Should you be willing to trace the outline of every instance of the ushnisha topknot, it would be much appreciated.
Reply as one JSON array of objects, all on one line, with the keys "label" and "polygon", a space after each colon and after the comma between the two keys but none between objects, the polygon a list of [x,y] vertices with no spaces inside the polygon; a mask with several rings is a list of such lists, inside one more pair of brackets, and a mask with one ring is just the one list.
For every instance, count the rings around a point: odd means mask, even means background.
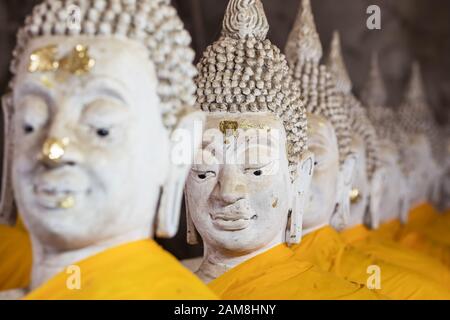
[{"label": "ushnisha topknot", "polygon": [[428,105],[423,82],[420,65],[418,62],[414,62],[412,66],[412,72],[406,89],[404,98],[398,110],[398,115],[400,119],[400,124],[408,133],[419,134],[428,134],[433,126],[433,118],[430,107]]},{"label": "ushnisha topknot", "polygon": [[399,152],[401,153],[401,147],[407,145],[407,140],[406,133],[398,125],[398,120],[393,109],[387,106],[387,92],[380,69],[378,55],[377,53],[372,53],[369,76],[361,94],[361,98],[363,103],[367,108],[369,118],[376,128],[379,139],[394,143]]},{"label": "ushnisha topknot", "polygon": [[[179,120],[180,114],[185,114],[187,109],[193,106],[195,102],[195,86],[193,81],[196,71],[193,65],[194,53],[190,47],[191,37],[185,29],[176,11],[170,4],[170,0],[46,0],[35,6],[31,15],[26,18],[24,26],[19,30],[11,68],[12,74],[16,73],[17,66],[28,43],[32,39],[43,36],[100,36],[130,39],[140,42],[147,48],[150,60],[154,63],[158,81],[158,94],[160,98],[164,123],[168,129],[172,130]],[[69,12],[74,5],[80,9],[80,26],[70,26],[68,22]]]},{"label": "ushnisha topknot", "polygon": [[197,104],[205,112],[227,112],[231,113],[258,112],[271,112],[277,115],[283,122],[286,130],[288,143],[288,154],[291,170],[293,174],[302,153],[307,150],[307,124],[305,111],[300,98],[299,85],[291,77],[285,56],[266,37],[268,26],[261,0],[230,0],[225,16],[224,29],[220,38],[206,49],[197,67],[199,72],[196,81],[198,87],[197,92]]},{"label": "ushnisha topknot", "polygon": [[370,66],[369,75],[365,85],[361,92],[361,100],[367,107],[382,106],[386,106],[388,97],[385,84],[380,70],[378,53],[374,52],[371,56],[371,62]]},{"label": "ushnisha topknot", "polygon": [[319,35],[316,26],[313,14],[312,12],[310,0],[302,0],[297,17],[292,30],[289,36],[285,49],[286,57],[291,64],[302,64],[310,61],[314,63],[319,64],[323,54],[323,50]]},{"label": "ushnisha topknot", "polygon": [[336,87],[341,98],[342,104],[346,107],[350,121],[351,129],[355,135],[362,137],[365,143],[366,151],[366,159],[367,175],[370,181],[381,162],[379,156],[379,142],[375,128],[369,119],[366,110],[353,94],[352,91],[352,84],[343,58],[340,40],[339,33],[335,31],[332,40],[330,48],[330,53],[327,60],[327,65],[332,72],[337,84]]},{"label": "ushnisha topknot", "polygon": [[298,15],[288,39],[288,42],[285,49],[293,78],[300,82],[301,94],[302,101],[306,108],[307,112],[325,117],[334,127],[337,137],[339,149],[339,156],[341,164],[344,162],[350,151],[350,142],[351,140],[349,118],[346,110],[342,104],[339,96],[336,91],[335,84],[333,77],[325,65],[320,64],[323,52],[319,36],[315,24],[314,19],[309,0],[303,0],[300,6]]}]

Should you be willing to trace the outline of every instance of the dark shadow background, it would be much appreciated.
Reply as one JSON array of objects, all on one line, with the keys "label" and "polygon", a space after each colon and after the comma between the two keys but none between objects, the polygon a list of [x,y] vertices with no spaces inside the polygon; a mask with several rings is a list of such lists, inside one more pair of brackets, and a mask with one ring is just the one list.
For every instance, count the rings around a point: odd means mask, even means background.
[{"label": "dark shadow background", "polygon": [[[390,96],[389,101],[394,107],[400,103],[404,87],[409,74],[410,65],[414,58],[421,62],[430,104],[439,123],[443,124],[447,122],[450,106],[450,1],[446,0],[311,0],[317,26],[326,52],[334,29],[340,30],[345,57],[356,93],[360,91],[367,76],[371,52],[377,49],[380,53],[380,62]],[[224,13],[228,0],[172,0],[193,37],[193,46],[197,53],[197,59],[204,49],[219,36]],[[26,15],[39,0],[0,0],[0,89],[2,93],[6,90],[9,77],[8,66],[15,41],[15,33]],[[269,37],[276,45],[283,49],[296,15],[300,0],[262,0],[271,26]],[[185,220],[182,216],[179,235],[174,239],[160,242],[180,259],[202,254],[201,247],[190,247],[185,244]],[[367,7],[373,4],[379,5],[382,13],[382,29],[370,31],[366,28]]]}]

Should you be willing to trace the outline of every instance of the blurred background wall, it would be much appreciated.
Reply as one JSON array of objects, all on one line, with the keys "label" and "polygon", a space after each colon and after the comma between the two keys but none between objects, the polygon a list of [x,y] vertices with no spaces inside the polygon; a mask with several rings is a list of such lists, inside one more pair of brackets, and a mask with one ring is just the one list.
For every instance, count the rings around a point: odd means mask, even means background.
[{"label": "blurred background wall", "polygon": [[[381,65],[390,95],[390,104],[394,106],[399,104],[412,61],[416,59],[421,62],[430,104],[435,112],[436,118],[441,124],[446,122],[450,108],[450,0],[311,0],[319,32],[326,52],[334,29],[339,30],[342,38],[344,54],[354,85],[355,93],[358,94],[367,77],[370,55],[373,50],[379,50]],[[197,53],[197,59],[206,46],[215,40],[220,34],[222,19],[228,0],[172,0],[193,37],[193,46]],[[4,93],[9,78],[8,65],[15,42],[15,32],[31,9],[40,0],[0,0],[0,88]],[[262,0],[271,26],[269,37],[276,45],[283,49],[296,15],[300,0]],[[185,224],[183,218],[180,233],[176,239],[161,242],[179,257],[183,258],[201,253],[201,247],[193,248],[185,245]],[[380,6],[382,17],[382,30],[368,30],[366,26],[367,15],[366,8],[373,4]]]}]

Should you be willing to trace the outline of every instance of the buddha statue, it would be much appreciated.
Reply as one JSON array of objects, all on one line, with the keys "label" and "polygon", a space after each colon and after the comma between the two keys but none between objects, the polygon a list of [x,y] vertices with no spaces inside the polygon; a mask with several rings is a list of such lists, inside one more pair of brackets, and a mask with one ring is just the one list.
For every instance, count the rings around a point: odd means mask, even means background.
[{"label": "buddha statue", "polygon": [[[179,264],[177,260],[151,240],[154,235],[170,237],[177,233],[181,198],[185,180],[192,163],[195,146],[187,152],[180,152],[180,140],[192,136],[196,122],[201,122],[203,116],[193,108],[195,87],[193,80],[196,71],[192,63],[194,54],[189,47],[190,38],[175,10],[166,0],[77,0],[47,0],[36,6],[19,32],[11,68],[13,75],[10,95],[4,99],[7,123],[7,147],[1,212],[14,216],[14,202],[30,235],[33,258],[30,284],[25,299],[205,299],[216,297],[202,282]],[[76,26],[68,24],[68,10],[74,4],[80,8],[80,21]],[[80,270],[75,291],[66,284],[72,270]]]},{"label": "buddha statue", "polygon": [[[354,155],[350,153],[350,142],[349,119],[345,109],[339,100],[339,96],[336,91],[334,82],[328,68],[320,62],[323,52],[322,45],[316,27],[309,0],[304,0],[301,4],[297,18],[288,39],[285,51],[294,78],[300,82],[302,98],[308,113],[309,125],[310,150],[315,154],[316,167],[312,182],[310,196],[303,220],[303,230],[304,234],[312,232],[330,223],[339,228],[348,223],[349,215],[349,200],[348,195],[351,189],[351,181],[356,160]],[[320,142],[328,142],[323,147]],[[333,152],[322,152],[326,150],[333,150]]]},{"label": "buddha statue", "polygon": [[374,53],[371,59],[371,64],[368,79],[361,94],[362,101],[367,107],[367,113],[376,130],[377,135],[379,138],[379,150],[380,160],[386,172],[386,180],[385,187],[382,191],[381,203],[379,221],[380,225],[399,219],[404,223],[406,223],[408,211],[408,190],[405,173],[401,165],[401,156],[399,146],[399,141],[405,141],[404,135],[396,123],[395,113],[391,108],[387,107],[387,95],[385,86],[379,66],[378,55]]},{"label": "buddha statue", "polygon": [[426,97],[421,74],[420,65],[414,62],[412,69],[411,77],[407,86],[404,99],[398,110],[399,123],[406,132],[408,136],[408,143],[403,148],[405,164],[409,172],[408,177],[408,182],[410,194],[411,208],[419,207],[430,200],[429,193],[432,183],[436,177],[438,166],[433,157],[429,135],[433,125],[432,115],[426,101]]},{"label": "buddha statue", "polygon": [[[351,191],[346,196],[350,195],[351,206],[350,211],[351,222],[339,230],[341,230],[364,223],[374,228],[378,227],[379,221],[380,207],[383,202],[382,198],[383,188],[385,181],[385,175],[384,168],[380,166],[379,151],[379,141],[374,127],[368,118],[366,110],[362,106],[361,102],[353,95],[352,90],[353,86],[346,67],[342,54],[340,38],[338,32],[334,32],[330,48],[330,53],[327,60],[327,64],[337,82],[336,88],[342,104],[348,109],[348,116],[350,120],[351,139],[351,150],[359,156],[357,162]],[[368,215],[365,214],[368,209]]]},{"label": "buddha statue", "polygon": [[[346,244],[336,229],[345,228],[351,221],[349,202],[349,194],[352,183],[353,170],[356,159],[350,151],[350,116],[348,110],[340,101],[336,89],[336,84],[327,67],[319,64],[322,54],[322,48],[315,24],[309,1],[302,1],[297,19],[290,35],[286,51],[294,78],[301,82],[302,89],[301,93],[308,115],[308,149],[315,154],[315,166],[309,195],[307,199],[303,221],[303,236],[300,244],[290,246],[297,260],[311,262],[321,270],[362,285],[366,285],[367,269],[370,265],[379,265],[388,278],[395,274],[400,282],[384,281],[382,289],[376,292],[388,297],[401,299],[413,296],[418,297],[428,297],[435,296],[435,285],[430,283],[421,275],[403,270],[380,259],[376,259]],[[416,288],[419,283],[424,283],[425,290],[419,293]],[[444,296],[443,289],[436,289],[438,291]],[[399,282],[404,290],[398,290]],[[311,68],[316,71],[308,72]]]},{"label": "buddha statue", "polygon": [[288,246],[299,242],[302,234],[302,217],[313,169],[314,158],[307,148],[307,117],[302,103],[299,83],[292,78],[285,56],[266,37],[269,27],[261,0],[231,0],[228,5],[220,38],[206,49],[198,65],[199,74],[197,78],[197,104],[207,115],[201,154],[195,163],[187,180],[185,192],[188,224],[188,242],[194,244],[201,240],[204,246],[204,255],[197,273],[222,299],[331,299],[353,298],[372,299],[378,297],[366,289],[320,270],[309,262],[297,260]]}]

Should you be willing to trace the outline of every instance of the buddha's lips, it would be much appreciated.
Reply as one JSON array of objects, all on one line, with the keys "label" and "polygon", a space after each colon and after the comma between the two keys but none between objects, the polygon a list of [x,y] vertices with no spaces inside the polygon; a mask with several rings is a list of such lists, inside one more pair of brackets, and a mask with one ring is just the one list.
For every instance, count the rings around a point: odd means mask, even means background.
[{"label": "buddha's lips", "polygon": [[39,205],[47,209],[61,209],[61,203],[69,198],[78,199],[84,194],[88,194],[88,190],[84,191],[66,188],[67,187],[49,187],[48,185],[42,186],[37,186],[35,185],[33,189],[37,201]]},{"label": "buddha's lips", "polygon": [[232,213],[223,214],[211,213],[210,215],[213,220],[233,221],[246,220],[253,220],[257,218],[257,214],[248,213],[234,212]]},{"label": "buddha's lips", "polygon": [[251,225],[252,221],[257,219],[257,214],[252,215],[252,214],[248,212],[244,213],[231,212],[233,213],[221,214],[210,214],[211,219],[214,226],[219,230],[230,232],[235,232],[247,229]]}]

